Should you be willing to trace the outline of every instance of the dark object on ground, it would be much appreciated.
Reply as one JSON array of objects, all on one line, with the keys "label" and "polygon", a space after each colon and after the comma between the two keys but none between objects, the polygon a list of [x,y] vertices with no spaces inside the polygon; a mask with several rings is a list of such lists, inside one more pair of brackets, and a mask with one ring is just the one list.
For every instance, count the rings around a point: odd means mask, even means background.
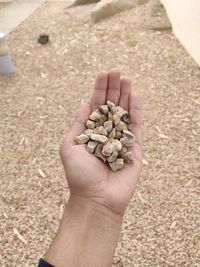
[{"label": "dark object on ground", "polygon": [[43,45],[48,43],[49,41],[49,35],[43,34],[44,35],[40,35],[38,39],[38,43],[42,44]]}]

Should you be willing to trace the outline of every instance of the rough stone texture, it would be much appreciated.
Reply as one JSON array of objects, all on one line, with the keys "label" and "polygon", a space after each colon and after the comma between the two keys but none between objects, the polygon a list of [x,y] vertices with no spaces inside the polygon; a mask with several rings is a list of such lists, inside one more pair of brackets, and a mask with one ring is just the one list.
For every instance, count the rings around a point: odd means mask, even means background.
[{"label": "rough stone texture", "polygon": [[113,128],[113,124],[112,121],[106,121],[103,126],[104,126],[104,127],[107,131],[109,134],[111,132]]},{"label": "rough stone texture", "polygon": [[[94,120],[95,125],[95,129],[88,129],[84,131],[82,135],[75,137],[76,143],[85,143],[89,142],[87,145],[87,150],[95,155],[101,159],[105,162],[105,156],[108,163],[116,162],[113,166],[110,166],[111,170],[116,168],[115,172],[118,168],[116,166],[118,157],[119,153],[122,149],[122,145],[127,146],[132,145],[134,140],[134,135],[130,131],[126,130],[128,124],[122,121],[122,117],[128,113],[123,108],[119,106],[115,106],[115,104],[110,101],[107,101],[107,104],[101,106],[90,114],[89,117],[92,121],[86,122],[86,127],[89,126]],[[131,163],[133,159],[132,156],[132,152],[125,153],[123,148],[123,153],[121,153],[122,158],[124,159],[125,163]],[[114,123],[107,119],[110,119],[110,114],[112,114]],[[122,130],[123,132],[123,139],[122,136]],[[123,143],[120,142],[122,139]],[[87,140],[84,139],[87,138]]]},{"label": "rough stone texture", "polygon": [[122,118],[123,121],[129,124],[131,123],[131,118],[129,113],[127,113],[123,115]]},{"label": "rough stone texture", "polygon": [[108,100],[107,103],[108,106],[110,111],[113,110],[111,109],[115,107],[115,104],[111,101]]},{"label": "rough stone texture", "polygon": [[122,159],[118,159],[113,162],[109,163],[109,165],[112,170],[113,172],[114,170],[114,172],[123,168],[124,164],[124,160]]},{"label": "rough stone texture", "polygon": [[104,162],[106,162],[106,157],[102,154],[103,144],[100,144],[96,147],[95,152],[95,156],[96,156],[102,160]]},{"label": "rough stone texture", "polygon": [[120,141],[123,146],[128,147],[135,145],[134,144],[134,140],[131,138],[123,137],[119,139],[121,140]]},{"label": "rough stone texture", "polygon": [[107,158],[107,162],[111,163],[112,162],[116,160],[118,156],[118,152],[116,151],[114,151],[109,158],[108,156]]},{"label": "rough stone texture", "polygon": [[129,139],[131,139],[135,140],[135,137],[133,133],[127,130],[123,130],[123,136]]},{"label": "rough stone texture", "polygon": [[98,127],[94,129],[94,134],[98,134],[107,136],[108,134],[107,130],[102,126]]},{"label": "rough stone texture", "polygon": [[93,135],[94,131],[95,130],[90,129],[87,129],[84,131],[84,135],[85,134],[90,137],[92,133]]},{"label": "rough stone texture", "polygon": [[102,113],[107,115],[109,110],[108,107],[108,105],[101,105],[99,108]]},{"label": "rough stone texture", "polygon": [[92,140],[102,143],[106,143],[107,139],[107,137],[99,134],[92,134],[91,137]]},{"label": "rough stone texture", "polygon": [[75,140],[77,144],[83,144],[87,143],[89,139],[88,135],[84,134],[82,134],[80,135],[75,137]]},{"label": "rough stone texture", "polygon": [[94,129],[95,127],[95,122],[94,122],[90,120],[89,119],[86,123],[86,127],[90,129]]},{"label": "rough stone texture", "polygon": [[103,125],[107,120],[107,116],[103,114],[104,115],[101,114],[99,121],[99,126],[103,126]]},{"label": "rough stone texture", "polygon": [[122,147],[122,145],[120,141],[116,139],[113,139],[109,141],[113,144],[114,147],[114,151],[115,149],[118,153],[121,149]]},{"label": "rough stone texture", "polygon": [[[113,119],[114,125],[118,125],[120,123],[121,119],[120,115],[117,113],[116,112],[113,116]],[[124,123],[124,122],[123,121],[123,123]]]},{"label": "rough stone texture", "polygon": [[89,117],[90,120],[95,121],[95,122],[100,120],[101,116],[101,115],[99,111],[94,111],[94,113],[93,111]]},{"label": "rough stone texture", "polygon": [[123,137],[119,140],[121,141],[123,145],[127,146],[131,146],[134,145],[135,141],[135,136],[132,134],[133,133],[127,130],[123,130]]},{"label": "rough stone texture", "polygon": [[[199,221],[200,207],[199,203],[200,187],[199,164],[200,148],[200,91],[199,87],[200,73],[199,68],[176,39],[170,30],[164,31],[149,30],[150,25],[166,24],[161,15],[152,16],[151,11],[155,1],[150,0],[149,4],[126,11],[91,27],[89,14],[92,6],[81,6],[74,9],[68,9],[68,15],[63,11],[67,1],[49,1],[8,36],[9,47],[17,69],[16,75],[9,77],[0,77],[0,184],[1,191],[0,202],[0,222],[1,253],[0,262],[2,267],[22,267],[37,267],[38,260],[48,249],[58,227],[69,193],[58,151],[61,142],[70,128],[82,100],[87,102],[94,86],[94,77],[98,71],[120,66],[123,75],[127,75],[133,79],[134,88],[143,96],[143,147],[144,155],[142,175],[138,186],[125,214],[120,238],[115,256],[113,267],[118,267],[122,262],[125,267],[198,267],[200,258]],[[36,41],[42,29],[51,36],[51,44],[44,47],[39,46]],[[20,240],[14,232],[15,227],[28,243],[28,246]],[[132,46],[132,37],[137,41],[136,45]],[[39,174],[38,169],[43,171],[45,178]]]},{"label": "rough stone texture", "polygon": [[116,139],[120,139],[122,137],[122,133],[120,131],[116,131],[116,136],[115,134]]},{"label": "rough stone texture", "polygon": [[103,146],[102,153],[104,156],[108,157],[113,153],[114,149],[114,147],[112,143],[109,142],[107,143]]},{"label": "rough stone texture", "polygon": [[116,131],[114,127],[110,133],[109,132],[108,138],[113,139],[116,137]]},{"label": "rough stone texture", "polygon": [[93,10],[91,14],[92,19],[94,22],[98,22],[100,20],[111,16],[124,10],[132,8],[138,4],[142,4],[147,1],[141,0],[101,0],[96,6]]},{"label": "rough stone texture", "polygon": [[93,141],[89,141],[87,144],[87,151],[91,153],[94,153],[96,146],[97,148],[98,142]]},{"label": "rough stone texture", "polygon": [[123,116],[124,115],[129,113],[121,107],[119,106],[118,106],[112,109],[112,113],[116,113],[117,116],[121,119]]},{"label": "rough stone texture", "polygon": [[119,131],[120,132],[124,130],[127,130],[127,126],[125,122],[121,121],[115,126],[116,131]]},{"label": "rough stone texture", "polygon": [[122,159],[123,158],[125,163],[129,163],[133,162],[133,155],[131,151],[128,152],[122,155]]},{"label": "rough stone texture", "polygon": [[123,155],[128,151],[126,147],[122,147],[122,148],[119,152],[119,156],[122,156]]},{"label": "rough stone texture", "polygon": [[108,114],[108,120],[114,122],[113,114],[110,112]]}]

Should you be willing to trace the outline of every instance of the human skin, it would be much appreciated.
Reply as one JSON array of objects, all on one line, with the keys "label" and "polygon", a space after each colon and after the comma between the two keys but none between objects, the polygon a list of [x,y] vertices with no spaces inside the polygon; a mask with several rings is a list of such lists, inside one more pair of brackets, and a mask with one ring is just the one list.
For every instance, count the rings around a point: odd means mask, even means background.
[{"label": "human skin", "polygon": [[[53,242],[45,257],[47,261],[57,267],[111,267],[115,250],[118,240],[125,210],[133,194],[140,175],[142,163],[141,134],[141,105],[139,96],[132,88],[130,79],[121,76],[119,71],[115,70],[108,72],[102,72],[97,76],[93,93],[90,103],[82,105],[71,129],[67,135],[60,149],[60,154],[65,171],[70,191],[70,197],[65,209],[59,229]],[[131,149],[135,160],[132,164],[126,164],[123,169],[113,173],[107,165],[86,150],[85,145],[76,145],[73,138],[84,131],[86,122],[91,112],[96,109],[102,104],[104,104],[109,100],[129,111],[131,115],[132,131],[137,141]]]}]

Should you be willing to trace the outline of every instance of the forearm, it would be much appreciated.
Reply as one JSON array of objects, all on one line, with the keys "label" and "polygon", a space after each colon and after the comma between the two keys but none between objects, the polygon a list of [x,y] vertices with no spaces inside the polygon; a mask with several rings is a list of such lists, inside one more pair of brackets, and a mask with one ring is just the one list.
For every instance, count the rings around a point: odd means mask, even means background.
[{"label": "forearm", "polygon": [[61,224],[57,234],[45,258],[50,263],[58,267],[111,267],[114,253],[116,247],[120,232],[122,221],[122,217],[118,215],[114,214],[105,207],[90,201],[74,197],[71,197],[66,206]]}]

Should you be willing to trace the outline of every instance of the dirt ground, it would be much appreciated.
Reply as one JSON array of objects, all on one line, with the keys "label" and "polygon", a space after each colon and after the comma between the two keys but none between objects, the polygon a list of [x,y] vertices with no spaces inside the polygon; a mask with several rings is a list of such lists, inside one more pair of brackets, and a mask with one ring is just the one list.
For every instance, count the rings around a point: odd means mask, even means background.
[{"label": "dirt ground", "polygon": [[[0,266],[5,267],[17,266],[30,267],[36,266],[38,260],[46,251],[57,229],[66,199],[69,195],[58,153],[59,145],[73,120],[81,101],[87,101],[91,93],[96,73],[101,70],[120,69],[124,75],[130,76],[143,99],[143,107],[144,165],[141,179],[136,192],[127,210],[115,259],[115,266],[138,267],[200,267],[200,111],[200,69],[188,55],[169,29],[160,29],[156,25],[165,24],[163,17],[156,9],[154,0],[150,0],[148,4],[136,8],[94,25],[89,20],[89,10],[93,5],[64,10],[65,2],[49,2],[43,6],[9,35],[8,39],[17,72],[13,77],[0,77],[0,186],[1,190],[0,205],[0,227],[1,247]],[[37,36],[44,32],[49,34],[51,42],[45,46],[37,45]]]},{"label": "dirt ground", "polygon": [[4,8],[8,3],[2,3],[4,2],[1,3],[0,1],[0,9]]}]

